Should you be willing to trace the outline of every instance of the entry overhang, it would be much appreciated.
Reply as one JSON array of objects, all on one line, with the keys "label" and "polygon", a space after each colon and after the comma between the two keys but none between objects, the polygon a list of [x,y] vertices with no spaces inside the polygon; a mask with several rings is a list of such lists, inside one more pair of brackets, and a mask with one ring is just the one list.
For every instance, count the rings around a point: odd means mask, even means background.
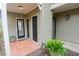
[{"label": "entry overhang", "polygon": [[62,4],[62,5],[55,8],[51,8],[53,11],[53,13],[57,13],[65,11],[72,9],[79,8],[79,3],[65,3],[67,4]]}]

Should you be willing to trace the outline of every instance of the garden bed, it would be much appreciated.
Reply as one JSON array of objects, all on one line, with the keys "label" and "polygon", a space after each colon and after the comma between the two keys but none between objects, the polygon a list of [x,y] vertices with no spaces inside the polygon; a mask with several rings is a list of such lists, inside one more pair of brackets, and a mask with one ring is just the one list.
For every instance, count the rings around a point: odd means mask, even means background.
[{"label": "garden bed", "polygon": [[[28,56],[51,56],[42,48],[39,49],[27,55]],[[79,53],[77,53],[68,49],[67,54],[64,55],[66,56],[79,56]]]}]

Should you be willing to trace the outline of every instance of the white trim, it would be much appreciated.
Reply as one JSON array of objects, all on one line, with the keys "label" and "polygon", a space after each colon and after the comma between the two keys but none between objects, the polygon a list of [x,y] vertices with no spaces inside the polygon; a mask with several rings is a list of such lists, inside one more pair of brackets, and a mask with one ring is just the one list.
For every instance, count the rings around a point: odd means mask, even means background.
[{"label": "white trim", "polygon": [[38,3],[37,5],[39,8],[39,10],[43,10],[42,9],[41,5],[42,7],[41,3]]},{"label": "white trim", "polygon": [[32,35],[31,39],[33,40],[33,33],[32,28],[33,30],[32,23],[32,17],[37,16],[37,43],[38,41],[38,13],[37,13],[31,16],[31,37]]},{"label": "white trim", "polygon": [[[4,42],[5,48],[5,52],[7,56],[10,56],[10,43],[9,38],[8,25],[7,16],[6,3],[2,3],[1,5],[2,13],[2,21],[3,33]],[[4,8],[3,9],[3,7],[4,7]]]},{"label": "white trim", "polygon": [[27,34],[26,28],[27,30],[26,26],[27,28],[26,23],[26,18],[24,18],[24,22],[25,32],[25,40],[27,37],[26,33]]},{"label": "white trim", "polygon": [[78,53],[79,53],[79,45],[78,44],[70,43],[72,42],[62,41],[64,42],[64,46],[69,49]]},{"label": "white trim", "polygon": [[[17,28],[17,19],[24,19],[24,26],[25,28],[25,19],[27,18],[17,17],[15,18],[16,22],[16,38],[17,40],[21,40],[19,39],[18,39]],[[26,38],[26,34],[24,38],[21,39],[24,39]],[[26,30],[24,27],[25,33],[26,31]]]}]

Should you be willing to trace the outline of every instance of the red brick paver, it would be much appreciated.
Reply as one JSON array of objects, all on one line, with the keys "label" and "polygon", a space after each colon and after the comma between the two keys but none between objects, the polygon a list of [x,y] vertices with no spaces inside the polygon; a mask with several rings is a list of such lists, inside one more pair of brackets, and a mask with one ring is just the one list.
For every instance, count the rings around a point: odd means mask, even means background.
[{"label": "red brick paver", "polygon": [[22,41],[18,41],[12,42],[10,43],[11,53],[12,56],[23,56],[31,53],[35,51],[40,48],[39,44],[36,42],[32,40],[20,40]]}]

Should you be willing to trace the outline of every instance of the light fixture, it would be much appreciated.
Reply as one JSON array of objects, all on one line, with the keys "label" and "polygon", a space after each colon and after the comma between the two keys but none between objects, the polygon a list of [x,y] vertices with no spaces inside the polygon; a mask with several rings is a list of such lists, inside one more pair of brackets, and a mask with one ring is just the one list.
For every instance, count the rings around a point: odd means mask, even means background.
[{"label": "light fixture", "polygon": [[70,16],[69,14],[66,14],[66,20],[69,20]]},{"label": "light fixture", "polygon": [[40,11],[41,9],[42,4],[41,6],[41,4],[37,4],[39,8]]},{"label": "light fixture", "polygon": [[19,5],[18,8],[22,10],[23,8],[23,6]]}]

